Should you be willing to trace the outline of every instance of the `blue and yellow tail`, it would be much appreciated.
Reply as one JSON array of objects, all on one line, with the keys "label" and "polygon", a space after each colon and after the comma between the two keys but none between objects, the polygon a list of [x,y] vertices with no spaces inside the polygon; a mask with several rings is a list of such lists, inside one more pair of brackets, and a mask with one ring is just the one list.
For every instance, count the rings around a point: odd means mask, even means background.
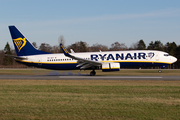
[{"label": "blue and yellow tail", "polygon": [[17,56],[24,56],[33,55],[46,54],[50,54],[50,53],[38,50],[35,48],[34,47],[21,33],[15,26],[9,26],[9,28],[11,35],[13,41]]}]

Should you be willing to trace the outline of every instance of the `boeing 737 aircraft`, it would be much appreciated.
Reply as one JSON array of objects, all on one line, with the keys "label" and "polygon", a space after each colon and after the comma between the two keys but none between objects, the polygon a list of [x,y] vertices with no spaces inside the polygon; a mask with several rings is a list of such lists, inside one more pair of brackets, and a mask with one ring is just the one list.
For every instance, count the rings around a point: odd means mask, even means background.
[{"label": "boeing 737 aircraft", "polygon": [[92,70],[89,75],[94,75],[96,74],[95,70],[98,68],[101,68],[103,72],[114,71],[119,71],[121,67],[122,68],[135,67],[139,67],[148,66],[146,67],[155,66],[166,66],[173,63],[177,61],[178,60],[174,57],[165,52],[152,50],[140,50],[122,51],[118,51],[96,52],[85,52],[77,53],[73,52],[69,53],[63,46],[64,45],[60,44],[61,50],[62,48],[63,53],[55,54],[50,53],[38,50],[27,40],[15,26],[9,26],[9,28],[11,35],[15,48],[17,56],[12,56],[10,57],[14,57],[15,61],[24,64],[28,66],[33,66],[41,68],[57,70],[70,70],[81,69],[79,70],[92,69]]}]

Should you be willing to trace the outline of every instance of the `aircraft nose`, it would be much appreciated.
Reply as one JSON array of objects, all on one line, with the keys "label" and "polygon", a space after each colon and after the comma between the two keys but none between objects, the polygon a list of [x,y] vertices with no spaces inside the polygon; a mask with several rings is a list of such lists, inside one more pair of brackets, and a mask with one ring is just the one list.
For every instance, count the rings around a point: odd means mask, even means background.
[{"label": "aircraft nose", "polygon": [[173,63],[177,61],[177,58],[172,56],[171,59],[172,64]]}]

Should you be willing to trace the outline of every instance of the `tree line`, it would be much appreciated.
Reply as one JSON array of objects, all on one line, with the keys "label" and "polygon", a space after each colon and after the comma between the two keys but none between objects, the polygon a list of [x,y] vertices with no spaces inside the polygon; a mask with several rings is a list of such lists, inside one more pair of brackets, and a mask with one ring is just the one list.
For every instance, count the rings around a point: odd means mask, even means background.
[{"label": "tree line", "polygon": [[[71,48],[73,51],[78,52],[89,52],[108,51],[116,51],[133,50],[157,50],[166,52],[173,56],[174,56],[178,59],[176,63],[174,63],[173,68],[180,68],[180,45],[178,45],[174,42],[167,42],[166,44],[160,43],[162,42],[158,40],[154,41],[151,41],[147,47],[143,40],[144,39],[142,39],[137,42],[132,44],[129,48],[123,43],[116,42],[112,43],[110,47],[100,44],[94,44],[91,46],[89,46],[86,42],[80,41],[67,46],[66,47],[66,48],[69,52]],[[1,68],[22,68],[27,67],[27,66],[20,64],[14,61],[13,58],[6,56],[5,55],[5,54],[12,55],[16,55],[16,54],[15,50],[11,48],[8,41],[3,50],[0,50],[0,64]],[[46,43],[40,43],[42,44],[38,47],[36,43],[37,42],[34,42],[32,43],[34,47],[42,51],[53,53],[63,53],[58,45],[54,46],[52,46]],[[62,43],[64,43],[64,40],[61,40]],[[168,68],[172,68],[171,66]]]}]

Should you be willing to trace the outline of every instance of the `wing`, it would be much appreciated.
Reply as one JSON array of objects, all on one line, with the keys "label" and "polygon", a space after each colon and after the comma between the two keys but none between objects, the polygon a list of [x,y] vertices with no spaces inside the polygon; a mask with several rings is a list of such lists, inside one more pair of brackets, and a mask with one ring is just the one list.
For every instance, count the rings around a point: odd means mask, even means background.
[{"label": "wing", "polygon": [[80,67],[80,69],[86,69],[91,67],[100,66],[102,65],[102,63],[97,61],[89,60],[83,58],[77,57],[68,53],[68,51],[64,48],[62,44],[60,44],[60,46],[65,56],[66,56],[73,59],[77,60],[78,65],[75,67]]}]

